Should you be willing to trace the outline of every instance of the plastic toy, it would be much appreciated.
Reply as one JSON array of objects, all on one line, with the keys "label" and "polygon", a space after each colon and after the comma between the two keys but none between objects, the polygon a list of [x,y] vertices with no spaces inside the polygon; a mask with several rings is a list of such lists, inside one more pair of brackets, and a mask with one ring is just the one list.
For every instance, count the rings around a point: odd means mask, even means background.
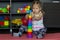
[{"label": "plastic toy", "polygon": [[3,8],[2,11],[3,13],[7,13],[9,11],[5,8]]},{"label": "plastic toy", "polygon": [[[17,11],[17,13],[30,13],[30,8],[32,7],[28,6],[30,5],[24,4],[21,9],[20,7]],[[19,10],[19,11],[18,12],[18,10]]]},{"label": "plastic toy", "polygon": [[30,6],[27,7],[30,9]]},{"label": "plastic toy", "polygon": [[20,13],[20,10],[17,10],[17,13]]},{"label": "plastic toy", "polygon": [[10,10],[10,5],[7,5],[7,10]]},{"label": "plastic toy", "polygon": [[5,16],[4,20],[9,20],[9,17],[7,16]]},{"label": "plastic toy", "polygon": [[2,13],[2,8],[0,8],[0,13]]},{"label": "plastic toy", "polygon": [[0,26],[3,26],[4,24],[4,22],[2,21],[0,21]]},{"label": "plastic toy", "polygon": [[10,9],[10,5],[7,5],[7,8],[9,14]]},{"label": "plastic toy", "polygon": [[4,21],[4,26],[9,26],[9,21]]},{"label": "plastic toy", "polygon": [[23,25],[27,26],[28,24],[28,23],[27,19],[23,17],[22,20]]},{"label": "plastic toy", "polygon": [[20,12],[22,13],[26,13],[26,10],[24,9]]},{"label": "plastic toy", "polygon": [[7,8],[0,8],[0,13],[7,13],[8,12]]},{"label": "plastic toy", "polygon": [[0,21],[4,20],[4,16],[0,16]]},{"label": "plastic toy", "polygon": [[0,16],[0,25],[1,27],[0,28],[8,28],[9,26],[9,17],[7,16]]},{"label": "plastic toy", "polygon": [[20,10],[23,10],[23,8],[20,8]]},{"label": "plastic toy", "polygon": [[20,8],[18,8],[17,13],[20,13]]},{"label": "plastic toy", "polygon": [[32,17],[29,13],[28,25],[28,35],[27,33],[28,38],[32,38]]},{"label": "plastic toy", "polygon": [[27,9],[26,13],[30,13],[29,9],[28,11]]},{"label": "plastic toy", "polygon": [[1,8],[0,9],[0,13],[9,13],[10,7],[10,5],[7,5],[7,7]]},{"label": "plastic toy", "polygon": [[14,24],[16,24],[19,25],[17,26],[22,25],[22,20],[20,19],[16,19],[12,20],[13,25]]}]

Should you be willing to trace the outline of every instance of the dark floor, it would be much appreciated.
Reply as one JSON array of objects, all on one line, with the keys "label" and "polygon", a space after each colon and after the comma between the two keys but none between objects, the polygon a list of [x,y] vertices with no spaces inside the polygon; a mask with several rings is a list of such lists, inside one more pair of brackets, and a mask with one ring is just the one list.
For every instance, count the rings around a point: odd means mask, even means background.
[{"label": "dark floor", "polygon": [[47,33],[54,33],[58,32],[59,33],[60,32],[60,28],[47,28]]},{"label": "dark floor", "polygon": [[[47,28],[47,33],[60,33],[60,28]],[[10,33],[10,30],[8,29],[2,29],[4,30],[0,29],[0,34],[5,34],[6,32],[6,34]],[[13,32],[18,32],[20,30],[16,29],[13,29]]]}]

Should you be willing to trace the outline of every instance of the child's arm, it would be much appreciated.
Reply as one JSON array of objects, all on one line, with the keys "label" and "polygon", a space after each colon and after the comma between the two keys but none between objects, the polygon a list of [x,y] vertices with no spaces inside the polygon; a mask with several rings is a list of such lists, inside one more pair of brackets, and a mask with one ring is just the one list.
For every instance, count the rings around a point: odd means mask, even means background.
[{"label": "child's arm", "polygon": [[40,20],[43,16],[43,14],[41,13],[37,14],[35,14],[35,20]]},{"label": "child's arm", "polygon": [[[25,18],[28,19],[29,14],[26,14]],[[33,19],[33,12],[30,13],[31,15]]]},{"label": "child's arm", "polygon": [[26,14],[25,18],[28,19],[28,14]]},{"label": "child's arm", "polygon": [[40,20],[43,16],[43,13],[42,12],[38,15],[40,15]]}]

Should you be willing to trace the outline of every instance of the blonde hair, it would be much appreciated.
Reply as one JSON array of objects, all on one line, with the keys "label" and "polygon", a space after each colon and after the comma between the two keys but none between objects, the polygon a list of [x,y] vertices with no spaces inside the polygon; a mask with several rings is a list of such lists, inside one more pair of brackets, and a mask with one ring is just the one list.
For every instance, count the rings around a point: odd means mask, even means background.
[{"label": "blonde hair", "polygon": [[32,9],[34,4],[35,4],[39,5],[40,11],[44,14],[45,13],[42,9],[42,5],[40,1],[38,0],[34,0],[32,4]]}]

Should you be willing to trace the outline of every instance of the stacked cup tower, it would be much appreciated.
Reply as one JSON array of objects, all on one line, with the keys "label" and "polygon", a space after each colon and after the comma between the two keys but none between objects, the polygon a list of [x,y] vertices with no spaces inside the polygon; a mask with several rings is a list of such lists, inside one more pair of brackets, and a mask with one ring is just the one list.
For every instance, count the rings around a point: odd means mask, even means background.
[{"label": "stacked cup tower", "polygon": [[29,13],[28,24],[28,38],[32,38],[32,17]]}]

